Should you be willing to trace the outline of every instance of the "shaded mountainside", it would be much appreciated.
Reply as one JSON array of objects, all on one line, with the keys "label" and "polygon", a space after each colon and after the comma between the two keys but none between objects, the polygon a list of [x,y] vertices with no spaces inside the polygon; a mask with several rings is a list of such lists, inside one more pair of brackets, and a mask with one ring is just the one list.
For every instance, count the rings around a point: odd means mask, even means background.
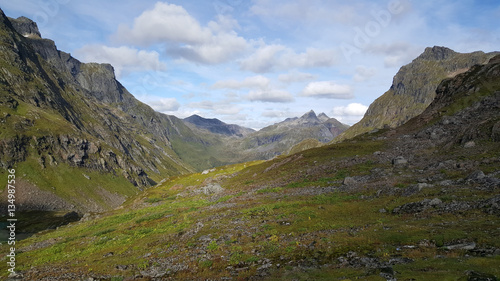
[{"label": "shaded mountainside", "polygon": [[[16,259],[21,279],[68,280],[88,278],[110,280],[155,280],[162,279],[185,280],[356,280],[497,280],[500,275],[500,121],[500,55],[484,65],[474,66],[468,71],[441,82],[437,87],[436,97],[424,112],[395,129],[387,128],[361,135],[341,143],[327,145],[271,160],[221,167],[208,172],[175,177],[153,189],[149,189],[119,210],[104,214],[99,218],[83,221],[18,242]],[[0,265],[0,275],[7,275],[7,263]],[[0,248],[3,252],[9,252],[5,243]]]},{"label": "shaded mountainside", "polygon": [[[106,64],[82,63],[67,54],[57,49],[53,41],[28,34],[39,34],[35,23],[23,18],[11,22],[2,12],[0,18],[0,98],[1,114],[0,165],[4,173],[6,168],[13,166],[23,173],[17,177],[36,190],[41,189],[51,192],[71,204],[73,209],[85,211],[95,211],[113,208],[121,204],[128,197],[166,177],[194,171],[193,167],[178,150],[179,145],[195,147],[203,143],[179,118],[156,113],[148,106],[136,100],[115,78],[112,66]],[[29,198],[22,204],[27,210],[32,205],[43,205],[38,198]],[[17,32],[14,28],[18,28],[26,37]],[[58,206],[46,206],[49,210]]]},{"label": "shaded mountainside", "polygon": [[458,53],[448,48],[447,47],[427,47],[423,53],[409,64],[402,67],[394,77],[392,85],[389,90],[371,104],[365,115],[361,121],[351,127],[334,141],[340,141],[351,138],[357,135],[387,126],[393,128],[403,124],[412,118],[423,112],[435,97],[435,91],[441,80],[451,77],[464,72],[474,65],[479,64],[484,64],[499,52],[489,53],[479,52],[467,53]]},{"label": "shaded mountainside", "polygon": [[231,124],[227,124],[217,119],[207,119],[202,117],[198,115],[193,115],[182,120],[186,121],[189,124],[191,124],[200,129],[204,129],[216,134],[220,134],[226,136],[231,136],[242,137],[246,136],[251,133],[255,132],[255,130],[249,128],[245,128],[237,125]]}]

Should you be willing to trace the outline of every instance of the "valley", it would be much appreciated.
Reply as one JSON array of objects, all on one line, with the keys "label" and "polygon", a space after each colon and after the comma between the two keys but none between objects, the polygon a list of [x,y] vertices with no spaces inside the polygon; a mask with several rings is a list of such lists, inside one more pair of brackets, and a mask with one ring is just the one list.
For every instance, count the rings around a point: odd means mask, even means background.
[{"label": "valley", "polygon": [[[350,127],[323,113],[318,115],[312,110],[299,117],[287,119],[258,131],[195,115],[183,119],[157,112],[137,99],[116,80],[113,67],[107,64],[83,63],[57,49],[53,41],[42,38],[32,20],[7,18],[2,12],[0,16],[0,181],[7,182],[10,168],[16,171],[16,211],[18,235],[15,245],[1,244],[0,276],[6,280],[399,280],[498,280],[500,272],[500,56],[497,52],[461,54],[444,47],[432,47],[398,72],[390,89],[372,104],[362,121]],[[2,187],[2,213],[7,214],[8,188]],[[16,273],[10,274],[9,256],[14,251]],[[2,233],[5,242],[10,233]]]}]

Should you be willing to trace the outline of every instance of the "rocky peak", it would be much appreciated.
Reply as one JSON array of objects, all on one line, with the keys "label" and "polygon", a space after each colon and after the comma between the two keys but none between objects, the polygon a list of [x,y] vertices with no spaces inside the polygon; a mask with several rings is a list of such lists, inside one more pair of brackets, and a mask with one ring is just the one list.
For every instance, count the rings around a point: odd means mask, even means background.
[{"label": "rocky peak", "polygon": [[458,53],[446,47],[436,46],[432,47],[427,47],[425,50],[417,59],[430,60],[444,60],[448,59],[457,54]]},{"label": "rocky peak", "polygon": [[317,116],[313,110],[310,111],[303,115],[300,119],[310,121],[319,121],[319,120]]},{"label": "rocky peak", "polygon": [[320,121],[325,122],[329,120],[331,118],[324,113],[322,113],[317,116]]},{"label": "rocky peak", "polygon": [[30,19],[25,17],[20,17],[16,19],[12,18],[9,18],[10,22],[12,23],[12,25],[16,31],[25,37],[37,38],[41,38],[41,34],[36,23]]}]

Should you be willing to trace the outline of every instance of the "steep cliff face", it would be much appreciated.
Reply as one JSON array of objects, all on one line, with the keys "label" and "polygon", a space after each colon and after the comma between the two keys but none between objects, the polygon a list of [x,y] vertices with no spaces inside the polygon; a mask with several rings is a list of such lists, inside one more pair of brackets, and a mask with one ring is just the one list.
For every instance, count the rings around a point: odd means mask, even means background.
[{"label": "steep cliff face", "polygon": [[30,37],[41,38],[41,34],[36,23],[28,18],[24,17],[20,17],[16,19],[8,17],[9,20],[16,31],[25,37]]},{"label": "steep cliff face", "polygon": [[423,53],[409,64],[402,67],[395,76],[392,84],[389,90],[371,104],[365,115],[361,121],[354,125],[336,139],[338,141],[351,138],[357,135],[387,126],[393,128],[403,124],[412,118],[423,112],[435,97],[436,88],[443,79],[451,77],[464,72],[474,65],[487,63],[496,53],[485,53],[481,52],[467,53],[458,53],[448,48],[435,46],[427,48]]}]

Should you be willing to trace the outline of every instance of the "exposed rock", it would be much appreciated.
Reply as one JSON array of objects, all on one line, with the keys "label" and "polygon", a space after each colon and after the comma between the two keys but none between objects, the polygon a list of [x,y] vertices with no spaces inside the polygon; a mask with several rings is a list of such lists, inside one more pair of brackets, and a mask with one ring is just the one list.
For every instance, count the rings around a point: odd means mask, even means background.
[{"label": "exposed rock", "polygon": [[345,185],[353,185],[357,183],[357,180],[355,178],[351,177],[345,177],[343,183]]},{"label": "exposed rock", "polygon": [[402,156],[398,156],[398,157],[392,160],[392,164],[396,166],[404,165],[408,163],[408,161]]},{"label": "exposed rock", "polygon": [[439,198],[435,198],[431,200],[428,204],[433,207],[437,206],[441,204],[442,204],[442,200],[439,199]]},{"label": "exposed rock", "polygon": [[483,171],[477,170],[479,171],[476,171],[469,175],[466,179],[469,180],[480,180],[486,177],[486,176]]},{"label": "exposed rock", "polygon": [[464,145],[464,148],[472,148],[476,146],[476,143],[473,141],[468,141],[470,142],[466,142]]},{"label": "exposed rock", "polygon": [[201,192],[205,194],[205,195],[209,195],[216,194],[223,192],[225,190],[217,183],[213,183],[215,184],[209,184],[201,188]]},{"label": "exposed rock", "polygon": [[166,275],[167,273],[166,269],[162,268],[158,266],[152,266],[145,270],[140,271],[140,273],[144,276],[154,278],[160,278]]},{"label": "exposed rock", "polygon": [[476,248],[476,244],[475,242],[471,242],[469,243],[465,243],[457,244],[446,246],[445,245],[445,249],[450,250],[473,250]]},{"label": "exposed rock", "polygon": [[497,277],[493,275],[489,274],[482,273],[474,271],[468,271],[467,274],[467,280],[470,281],[498,281]]},{"label": "exposed rock", "polygon": [[20,17],[16,19],[10,18],[9,18],[15,30],[22,35],[26,37],[30,37],[41,38],[41,34],[36,23],[30,19],[25,17]]}]

